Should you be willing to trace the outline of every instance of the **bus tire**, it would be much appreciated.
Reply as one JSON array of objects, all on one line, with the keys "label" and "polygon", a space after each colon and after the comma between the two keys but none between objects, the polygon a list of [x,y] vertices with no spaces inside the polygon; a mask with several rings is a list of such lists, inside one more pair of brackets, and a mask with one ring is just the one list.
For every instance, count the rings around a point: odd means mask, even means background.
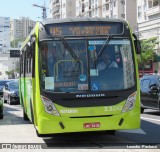
[{"label": "bus tire", "polygon": [[108,130],[107,129],[106,134],[113,135],[115,135],[115,132],[117,131],[113,130]]},{"label": "bus tire", "polygon": [[22,95],[22,92],[21,95],[21,101],[23,109],[23,119],[26,121],[30,120],[29,119],[25,111],[24,106]]},{"label": "bus tire", "polygon": [[30,120],[29,119],[27,115],[24,110],[24,106],[23,108],[23,119],[26,121]]},{"label": "bus tire", "polygon": [[34,123],[34,119],[33,108],[31,99],[30,98],[30,103],[31,115],[31,121],[33,125]]},{"label": "bus tire", "polygon": [[46,134],[40,134],[36,128],[36,133],[38,137],[46,137]]}]

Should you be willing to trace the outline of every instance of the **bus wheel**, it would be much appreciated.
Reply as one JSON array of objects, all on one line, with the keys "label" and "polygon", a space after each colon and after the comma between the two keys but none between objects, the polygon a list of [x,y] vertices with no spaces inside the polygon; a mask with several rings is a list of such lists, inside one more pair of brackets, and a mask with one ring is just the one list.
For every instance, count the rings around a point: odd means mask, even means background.
[{"label": "bus wheel", "polygon": [[34,123],[34,119],[33,108],[31,99],[30,98],[30,103],[31,115],[31,121],[33,125]]},{"label": "bus wheel", "polygon": [[36,128],[36,133],[38,137],[46,137],[46,134],[40,134]]},{"label": "bus wheel", "polygon": [[107,129],[106,134],[113,135],[115,135],[115,132],[117,131],[113,130],[108,130]]},{"label": "bus wheel", "polygon": [[24,110],[24,107],[23,109],[23,119],[26,121],[30,120],[29,119],[27,115]]}]

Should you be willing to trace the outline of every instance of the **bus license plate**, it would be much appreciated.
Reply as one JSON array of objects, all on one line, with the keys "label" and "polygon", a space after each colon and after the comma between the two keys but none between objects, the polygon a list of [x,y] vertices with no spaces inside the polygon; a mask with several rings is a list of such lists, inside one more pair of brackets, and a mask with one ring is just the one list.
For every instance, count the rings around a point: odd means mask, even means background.
[{"label": "bus license plate", "polygon": [[84,123],[83,126],[85,128],[100,128],[100,122],[94,122],[90,123]]}]

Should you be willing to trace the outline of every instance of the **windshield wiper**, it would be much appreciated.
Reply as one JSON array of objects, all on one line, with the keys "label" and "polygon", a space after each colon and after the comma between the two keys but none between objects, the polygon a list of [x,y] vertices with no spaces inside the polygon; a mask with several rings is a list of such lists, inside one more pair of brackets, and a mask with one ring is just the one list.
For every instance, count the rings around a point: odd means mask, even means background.
[{"label": "windshield wiper", "polygon": [[[80,60],[77,56],[72,49],[68,44],[63,36],[61,35],[60,39],[65,47],[66,47],[69,52],[74,59],[76,61],[80,61]],[[46,31],[46,32],[54,41],[54,38],[46,27],[42,22],[40,22],[42,26],[43,26]]]},{"label": "windshield wiper", "polygon": [[63,36],[61,36],[60,39],[61,40],[63,44],[69,52],[72,57],[73,57],[75,61],[79,61],[80,60],[77,56],[72,49],[68,44]]},{"label": "windshield wiper", "polygon": [[109,43],[112,37],[112,35],[108,35],[107,40],[106,38],[105,42],[101,48],[98,54],[97,53],[97,57],[95,59],[95,63],[97,63],[97,61],[99,58],[103,53],[106,47]]}]

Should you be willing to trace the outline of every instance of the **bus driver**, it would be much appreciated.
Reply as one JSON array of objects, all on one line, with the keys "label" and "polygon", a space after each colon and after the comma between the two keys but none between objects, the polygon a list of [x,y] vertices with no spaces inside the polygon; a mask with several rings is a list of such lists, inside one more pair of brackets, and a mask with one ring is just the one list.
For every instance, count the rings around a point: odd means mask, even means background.
[{"label": "bus driver", "polygon": [[114,61],[113,57],[112,57],[114,53],[112,55],[112,50],[111,52],[107,51],[103,51],[105,52],[102,52],[101,59],[102,57],[102,62],[100,62],[97,66],[97,68],[99,72],[104,70],[107,69],[114,67],[114,68],[118,68],[118,66],[116,62]]}]

